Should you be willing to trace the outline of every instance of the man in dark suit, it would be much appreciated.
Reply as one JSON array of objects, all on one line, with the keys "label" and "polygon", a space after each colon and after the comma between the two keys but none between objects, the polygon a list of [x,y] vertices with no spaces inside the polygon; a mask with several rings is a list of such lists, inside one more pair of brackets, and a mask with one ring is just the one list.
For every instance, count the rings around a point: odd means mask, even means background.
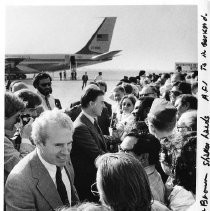
[{"label": "man in dark suit", "polygon": [[36,149],[21,160],[13,169],[9,175],[5,187],[5,194],[6,210],[40,210],[38,211],[53,210],[64,205],[73,205],[79,201],[77,192],[74,186],[74,172],[69,155],[71,150],[73,129],[73,125],[71,119],[61,111],[57,110],[52,111],[46,111],[39,117],[35,120],[32,126],[32,138],[36,145]]},{"label": "man in dark suit", "polygon": [[104,92],[100,90],[92,89],[88,89],[81,98],[81,103],[82,111],[75,121],[74,123],[75,131],[73,135],[73,141],[71,155],[71,159],[74,167],[75,173],[75,185],[77,189],[79,196],[81,200],[96,201],[100,198],[94,196],[91,192],[91,185],[95,182],[96,174],[96,168],[94,163],[96,158],[100,155],[107,152],[107,144],[104,138],[95,118],[101,115],[102,111],[104,107]]}]

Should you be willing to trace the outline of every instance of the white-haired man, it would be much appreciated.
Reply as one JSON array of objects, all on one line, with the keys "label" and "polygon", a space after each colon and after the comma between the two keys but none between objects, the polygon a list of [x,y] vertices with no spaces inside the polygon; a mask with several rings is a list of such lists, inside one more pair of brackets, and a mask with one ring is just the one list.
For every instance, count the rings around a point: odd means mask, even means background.
[{"label": "white-haired man", "polygon": [[5,187],[5,194],[6,210],[52,210],[64,205],[72,205],[78,202],[78,196],[74,184],[74,171],[70,159],[70,153],[72,145],[73,125],[71,120],[67,115],[60,111],[56,110],[46,111],[39,117],[35,120],[32,126],[32,138],[36,145],[36,150],[35,150],[29,154],[16,165],[8,177]]}]

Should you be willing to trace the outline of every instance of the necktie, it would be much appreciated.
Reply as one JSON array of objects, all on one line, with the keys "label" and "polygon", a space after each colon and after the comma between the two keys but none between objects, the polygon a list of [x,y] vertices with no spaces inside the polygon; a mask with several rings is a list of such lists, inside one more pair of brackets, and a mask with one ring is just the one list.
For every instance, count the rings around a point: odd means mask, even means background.
[{"label": "necktie", "polygon": [[45,98],[46,104],[49,110],[53,110],[52,109],[51,107],[47,96],[45,96]]},{"label": "necktie", "polygon": [[61,169],[61,168],[57,166],[56,177],[57,190],[64,205],[69,205],[69,202],[67,193],[66,188],[62,180]]},{"label": "necktie", "polygon": [[96,118],[94,121],[94,125],[99,133],[100,134],[102,135],[102,132],[98,124]]}]

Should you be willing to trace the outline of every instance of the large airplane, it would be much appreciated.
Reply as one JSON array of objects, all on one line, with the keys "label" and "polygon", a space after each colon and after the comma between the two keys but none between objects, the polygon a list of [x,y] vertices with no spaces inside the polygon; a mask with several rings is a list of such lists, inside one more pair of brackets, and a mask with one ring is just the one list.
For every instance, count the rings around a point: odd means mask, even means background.
[{"label": "large airplane", "polygon": [[26,78],[25,74],[38,73],[44,71],[48,72],[52,72],[62,70],[72,69],[76,70],[79,67],[100,63],[112,60],[114,56],[115,56],[122,50],[111,51],[109,52],[111,42],[114,28],[116,20],[116,17],[105,17],[103,21],[96,31],[92,36],[85,46],[79,51],[73,54],[19,54],[13,55],[9,54],[5,55],[5,71],[6,75],[15,75],[20,78]]}]

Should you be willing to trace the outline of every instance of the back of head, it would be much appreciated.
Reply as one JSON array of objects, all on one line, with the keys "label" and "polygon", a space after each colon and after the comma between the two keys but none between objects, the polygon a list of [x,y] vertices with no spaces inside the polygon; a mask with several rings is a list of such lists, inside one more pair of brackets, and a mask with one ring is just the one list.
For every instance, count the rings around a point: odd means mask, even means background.
[{"label": "back of head", "polygon": [[72,133],[74,132],[73,123],[70,117],[62,111],[57,109],[52,109],[54,110],[47,110],[42,113],[38,118],[36,118],[32,125],[32,129],[31,136],[37,146],[38,145],[41,143],[45,144],[46,139],[48,138],[49,130],[48,128],[51,126],[55,126],[56,125],[57,127],[69,129]]},{"label": "back of head", "polygon": [[28,87],[25,83],[21,82],[18,82],[16,83],[12,86],[11,91],[14,93],[18,91],[19,90],[24,89],[28,89]]},{"label": "back of head", "polygon": [[[161,149],[161,145],[159,140],[154,136],[150,134],[142,134],[138,136],[137,142],[134,146],[132,151],[138,156],[143,154],[148,152],[149,156],[148,162],[149,160],[149,165],[153,165],[159,162],[159,154]],[[129,136],[129,135],[130,134],[126,135]]]},{"label": "back of head", "polygon": [[139,100],[140,100],[140,104],[138,110],[138,112],[136,114],[136,121],[143,121],[147,118],[147,114],[148,114],[153,102],[155,98],[151,97],[140,97]]},{"label": "back of head", "polygon": [[194,109],[192,110],[197,110],[197,104],[198,106],[197,98],[194,96],[190,94],[183,94],[177,97],[177,101],[180,97],[181,103],[182,105],[186,105],[188,106],[188,110]]},{"label": "back of head", "polygon": [[49,74],[45,73],[46,72],[42,72],[37,75],[35,77],[33,81],[33,84],[34,88],[37,88],[39,84],[39,82],[40,80],[49,78],[51,82],[52,80],[52,79]]},{"label": "back of head", "polygon": [[175,107],[169,102],[163,99],[157,98],[153,101],[153,102],[150,110],[148,114],[148,120],[153,126],[155,128],[160,131],[171,131],[174,129],[176,122],[176,115],[177,111]]},{"label": "back of head", "polygon": [[177,82],[172,86],[177,86],[177,89],[183,94],[191,94],[191,84],[184,82],[179,82],[181,81]]},{"label": "back of head", "polygon": [[101,201],[105,204],[109,206],[114,210],[119,211],[128,210],[128,211],[132,210],[136,211],[141,210],[150,210],[151,197],[151,193],[146,173],[138,160],[131,155],[126,153],[122,153],[107,153],[98,158],[96,162],[97,169],[97,187],[99,191]]},{"label": "back of head", "polygon": [[19,97],[14,94],[10,92],[6,92],[5,95],[5,117],[8,118],[9,118],[18,112],[23,111],[21,110],[25,109],[25,104]]},{"label": "back of head", "polygon": [[103,96],[104,94],[104,92],[99,89],[100,90],[93,89],[91,88],[87,90],[82,96],[80,102],[81,102],[81,106],[82,108],[86,108],[88,107],[90,102],[92,101],[93,103],[97,98],[99,96]]},{"label": "back of head", "polygon": [[129,84],[127,83],[125,83],[122,85],[124,89],[126,94],[132,94],[133,90],[132,86]]},{"label": "back of head", "polygon": [[14,94],[17,96],[21,99],[26,103],[26,108],[34,108],[42,104],[42,100],[40,96],[37,94],[27,89],[23,89],[18,91]]},{"label": "back of head", "polygon": [[186,127],[190,128],[191,131],[197,131],[197,110],[191,110],[187,111],[181,115],[180,119],[179,117],[178,125],[186,126]]}]

